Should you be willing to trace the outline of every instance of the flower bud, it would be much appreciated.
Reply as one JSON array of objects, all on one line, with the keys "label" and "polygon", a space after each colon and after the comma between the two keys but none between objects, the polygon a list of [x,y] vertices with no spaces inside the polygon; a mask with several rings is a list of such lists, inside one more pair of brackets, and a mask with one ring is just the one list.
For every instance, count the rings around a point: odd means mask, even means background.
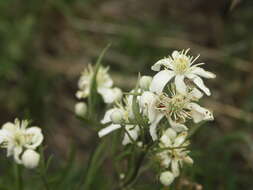
[{"label": "flower bud", "polygon": [[123,120],[124,115],[122,110],[118,109],[115,110],[115,112],[114,110],[110,116],[112,123],[117,124],[121,124]]},{"label": "flower bud", "polygon": [[87,105],[83,102],[78,102],[75,106],[75,114],[78,116],[82,117],[86,114],[87,110]]},{"label": "flower bud", "polygon": [[188,164],[193,164],[194,163],[193,159],[189,156],[187,156],[183,158],[183,161]]},{"label": "flower bud", "polygon": [[177,134],[175,130],[171,128],[169,128],[165,131],[165,135],[171,139],[172,140],[174,140],[176,138]]},{"label": "flower bud", "polygon": [[164,186],[168,186],[173,182],[175,177],[174,176],[170,171],[166,171],[162,173],[161,173],[160,177],[160,181]]},{"label": "flower bud", "polygon": [[150,76],[142,76],[140,79],[140,80],[139,84],[141,89],[145,90],[149,90],[150,85],[152,80],[152,77]]},{"label": "flower bud", "polygon": [[32,169],[38,166],[40,158],[40,154],[39,154],[33,150],[31,149],[27,149],[23,154],[21,160],[22,158],[22,161],[23,165],[27,168]]},{"label": "flower bud", "polygon": [[119,177],[120,177],[121,180],[125,178],[125,174],[124,173],[120,173]]}]

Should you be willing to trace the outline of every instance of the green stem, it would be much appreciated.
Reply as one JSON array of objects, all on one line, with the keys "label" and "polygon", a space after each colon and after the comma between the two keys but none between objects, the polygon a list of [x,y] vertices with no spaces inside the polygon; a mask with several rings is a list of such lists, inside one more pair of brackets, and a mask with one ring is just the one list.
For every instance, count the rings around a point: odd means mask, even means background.
[{"label": "green stem", "polygon": [[46,174],[42,174],[41,171],[39,174],[43,183],[46,190],[50,190],[49,184],[47,179],[45,175]]},{"label": "green stem", "polygon": [[50,187],[48,182],[47,175],[46,173],[48,168],[48,164],[47,164],[45,159],[44,152],[43,148],[41,147],[40,151],[41,159],[40,164],[37,171],[38,171],[38,173],[43,183],[46,190],[50,190]]},{"label": "green stem", "polygon": [[141,152],[138,156],[136,160],[136,162],[134,162],[135,166],[134,164],[134,169],[131,169],[128,174],[126,179],[121,188],[123,189],[127,189],[128,188],[132,185],[133,185],[137,178],[139,174],[140,169],[145,158],[145,157],[147,154],[150,147],[149,145],[146,149]]},{"label": "green stem", "polygon": [[23,181],[22,172],[23,174],[21,166],[17,165],[19,164],[14,163],[14,171],[15,175],[16,187],[17,190],[23,190]]}]

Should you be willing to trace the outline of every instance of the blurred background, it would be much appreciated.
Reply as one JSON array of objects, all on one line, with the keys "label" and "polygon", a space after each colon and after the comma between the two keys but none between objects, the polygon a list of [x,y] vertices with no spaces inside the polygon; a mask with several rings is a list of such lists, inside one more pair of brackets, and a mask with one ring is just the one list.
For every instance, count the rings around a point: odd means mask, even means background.
[{"label": "blurred background", "polygon": [[[76,169],[72,169],[63,184],[64,189],[72,189],[67,181],[75,181],[80,173],[79,168],[88,162],[88,155],[93,151],[94,147],[99,140],[95,132],[78,120],[73,113],[78,79],[82,70],[90,63],[94,63],[98,55],[109,42],[113,44],[104,57],[103,64],[110,66],[110,72],[116,85],[127,91],[134,87],[138,71],[142,74],[155,74],[149,69],[156,61],[168,55],[174,50],[191,48],[191,55],[200,55],[199,61],[207,63],[204,67],[208,70],[217,74],[217,79],[206,81],[213,93],[211,97],[204,97],[203,104],[213,110],[215,115],[215,121],[205,125],[195,136],[192,141],[193,156],[195,163],[190,173],[183,181],[181,189],[230,190],[253,190],[253,184],[253,53],[253,0],[218,0],[214,1],[200,0],[155,0],[45,0],[41,1],[27,0],[0,0],[0,122],[13,121],[15,117],[32,119],[34,124],[42,127],[46,136],[46,149],[47,155],[53,154],[53,167],[52,172],[59,167],[63,168],[69,158],[70,147],[75,144],[75,159]],[[12,160],[6,158],[5,152],[1,151],[1,163],[9,163],[0,165],[0,184],[6,184],[11,183],[12,178],[5,178],[9,172],[8,167]],[[140,181],[137,189],[159,189],[154,180],[152,172]],[[111,168],[106,164],[102,169],[106,175],[99,178],[101,183],[106,183],[107,177],[111,175]]]}]

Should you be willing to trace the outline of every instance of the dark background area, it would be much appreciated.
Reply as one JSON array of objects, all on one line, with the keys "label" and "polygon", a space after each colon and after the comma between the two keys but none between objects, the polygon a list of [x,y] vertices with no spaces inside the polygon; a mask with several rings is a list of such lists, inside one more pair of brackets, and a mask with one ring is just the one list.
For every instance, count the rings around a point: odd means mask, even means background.
[{"label": "dark background area", "polygon": [[[186,182],[199,184],[206,190],[238,190],[253,190],[253,62],[253,24],[253,1],[249,0],[180,0],[176,1],[170,0],[55,0],[25,0],[0,0],[0,124],[13,121],[15,117],[32,119],[34,125],[42,126],[46,139],[45,143],[47,155],[53,154],[55,162],[52,171],[67,161],[71,143],[76,145],[76,167],[87,163],[88,155],[99,140],[95,132],[78,120],[73,113],[74,106],[76,102],[75,95],[78,77],[88,63],[94,63],[98,55],[109,42],[113,44],[104,57],[103,64],[110,66],[110,72],[116,85],[127,91],[134,87],[138,72],[154,75],[150,68],[157,60],[168,55],[175,49],[184,49],[191,48],[192,55],[200,55],[199,61],[206,63],[205,68],[217,74],[217,78],[206,82],[213,93],[211,97],[205,97],[202,104],[214,111],[215,121],[204,126],[192,140],[193,157],[195,162]],[[151,172],[146,176],[142,176],[137,189],[152,189],[156,187],[149,184],[155,181]],[[5,151],[1,153],[0,182],[7,183],[5,177],[8,176]],[[106,165],[103,169],[106,176],[110,175],[112,169]],[[73,170],[73,176],[79,176],[78,170]],[[185,189],[191,189],[186,185]]]}]

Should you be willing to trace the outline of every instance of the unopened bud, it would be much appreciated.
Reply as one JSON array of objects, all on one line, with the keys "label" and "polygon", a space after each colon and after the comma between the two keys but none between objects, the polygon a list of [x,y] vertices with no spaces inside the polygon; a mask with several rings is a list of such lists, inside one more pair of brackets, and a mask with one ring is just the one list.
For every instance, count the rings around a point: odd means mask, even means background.
[{"label": "unopened bud", "polygon": [[124,115],[122,110],[118,109],[114,110],[116,111],[113,111],[111,115],[110,114],[111,121],[115,124],[121,124],[123,120]]},{"label": "unopened bud", "polygon": [[125,178],[125,174],[123,173],[122,173],[119,175],[120,179],[124,179]]},{"label": "unopened bud", "polygon": [[193,159],[189,156],[187,156],[183,159],[185,163],[189,164],[193,164],[194,163]]},{"label": "unopened bud", "polygon": [[142,76],[140,79],[140,80],[139,84],[141,89],[146,90],[148,90],[150,86],[152,79],[152,77],[150,76]]},{"label": "unopened bud", "polygon": [[161,173],[160,177],[160,181],[164,186],[168,186],[173,182],[175,177],[174,176],[170,171],[166,171],[162,173]]},{"label": "unopened bud", "polygon": [[83,102],[78,102],[75,106],[75,113],[76,115],[81,117],[85,116],[85,115],[87,111],[87,105]]},{"label": "unopened bud", "polygon": [[171,139],[172,140],[174,140],[176,138],[177,134],[175,130],[171,128],[169,128],[165,131],[165,135]]},{"label": "unopened bud", "polygon": [[138,143],[137,141],[137,146],[139,147],[143,147],[143,142],[139,141]]},{"label": "unopened bud", "polygon": [[36,168],[38,166],[40,158],[40,155],[35,151],[31,149],[26,150],[23,154],[21,160],[22,158],[22,162],[25,167],[31,169]]}]

